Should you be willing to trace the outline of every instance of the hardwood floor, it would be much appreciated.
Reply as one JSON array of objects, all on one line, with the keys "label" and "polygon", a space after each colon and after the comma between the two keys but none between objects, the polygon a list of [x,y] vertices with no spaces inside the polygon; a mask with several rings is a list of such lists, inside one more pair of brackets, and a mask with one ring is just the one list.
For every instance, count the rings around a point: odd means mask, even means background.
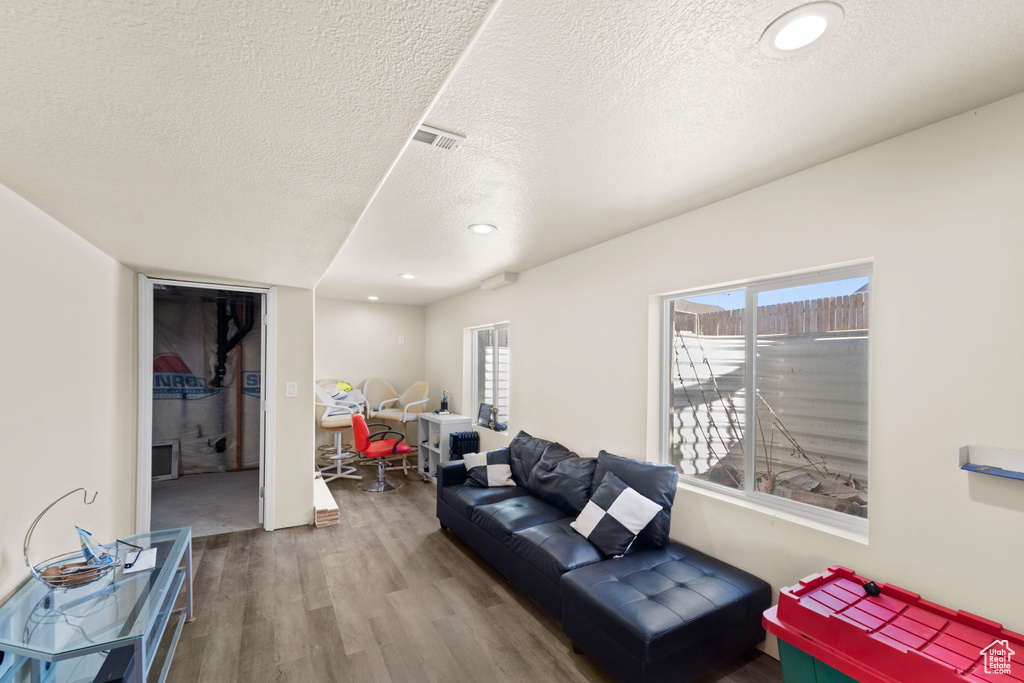
[{"label": "hardwood floor", "polygon": [[[398,472],[389,475],[404,486],[388,494],[359,492],[356,481],[340,480],[329,483],[341,510],[342,525],[327,528],[299,527],[270,532],[252,530],[194,539],[195,622],[185,625],[167,680],[178,682],[344,681],[353,683],[442,681],[446,683],[505,682],[605,682],[609,680],[585,655],[576,655],[557,625],[509,585],[450,532],[440,530],[434,512],[435,486]],[[782,681],[778,662],[757,651],[700,679],[700,683],[753,683]]]}]

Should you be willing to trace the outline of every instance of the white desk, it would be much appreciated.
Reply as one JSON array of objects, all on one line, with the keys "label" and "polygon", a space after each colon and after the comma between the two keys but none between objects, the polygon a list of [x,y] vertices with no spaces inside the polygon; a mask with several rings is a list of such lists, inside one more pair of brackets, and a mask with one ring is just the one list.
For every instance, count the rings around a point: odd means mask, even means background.
[{"label": "white desk", "polygon": [[449,435],[454,432],[471,430],[472,421],[470,417],[461,415],[452,414],[442,415],[431,413],[420,413],[419,418],[419,454],[417,465],[418,473],[425,478],[436,483],[436,473],[439,465],[449,461]]}]

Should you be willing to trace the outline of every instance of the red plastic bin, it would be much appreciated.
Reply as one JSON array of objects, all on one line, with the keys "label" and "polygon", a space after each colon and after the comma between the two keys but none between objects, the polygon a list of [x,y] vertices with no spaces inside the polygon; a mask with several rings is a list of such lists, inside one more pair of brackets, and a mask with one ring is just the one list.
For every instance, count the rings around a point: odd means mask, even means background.
[{"label": "red plastic bin", "polygon": [[872,598],[863,587],[868,581],[846,567],[832,566],[827,572],[801,580],[798,585],[781,589],[779,602],[764,613],[763,624],[770,633],[835,669],[863,683],[1024,683],[1024,635],[1004,629],[1000,624],[963,611],[956,611],[921,599],[919,595],[890,584],[880,584],[881,594]]}]

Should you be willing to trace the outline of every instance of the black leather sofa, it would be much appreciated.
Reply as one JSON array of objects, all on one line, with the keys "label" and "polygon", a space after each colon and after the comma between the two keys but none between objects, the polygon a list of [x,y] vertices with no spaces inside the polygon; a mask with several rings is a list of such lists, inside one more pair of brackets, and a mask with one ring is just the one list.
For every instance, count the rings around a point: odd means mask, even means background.
[{"label": "black leather sofa", "polygon": [[[746,651],[764,639],[761,615],[771,604],[770,586],[759,578],[667,538],[677,473],[673,467],[638,462],[602,452],[597,459],[581,458],[559,444],[519,432],[508,448],[514,486],[485,488],[466,485],[466,468],[458,460],[438,468],[437,515],[442,528],[453,532],[497,570],[518,590],[532,599],[560,623],[568,638],[617,681],[688,681]],[[606,471],[612,471],[626,483],[664,508],[640,534],[628,552],[619,558],[608,558],[570,526]]]}]

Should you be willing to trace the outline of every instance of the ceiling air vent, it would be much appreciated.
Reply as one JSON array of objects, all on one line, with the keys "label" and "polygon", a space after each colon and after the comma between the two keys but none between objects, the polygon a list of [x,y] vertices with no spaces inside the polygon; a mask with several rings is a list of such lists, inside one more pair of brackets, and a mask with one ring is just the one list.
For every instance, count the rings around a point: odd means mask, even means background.
[{"label": "ceiling air vent", "polygon": [[455,152],[466,139],[466,137],[424,125],[421,125],[413,137],[413,141],[417,142],[450,152]]}]

